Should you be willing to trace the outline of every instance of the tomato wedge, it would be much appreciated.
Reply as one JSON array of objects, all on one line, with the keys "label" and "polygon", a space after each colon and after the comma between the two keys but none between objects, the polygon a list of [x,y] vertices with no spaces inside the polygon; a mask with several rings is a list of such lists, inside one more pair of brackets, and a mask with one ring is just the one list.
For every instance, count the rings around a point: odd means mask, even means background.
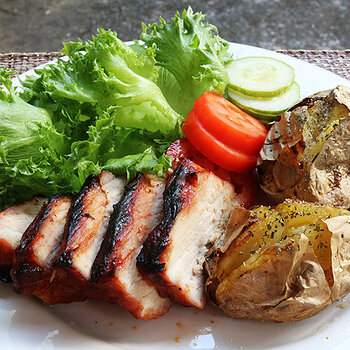
[{"label": "tomato wedge", "polygon": [[256,167],[257,157],[246,154],[243,153],[230,148],[215,138],[205,130],[199,121],[193,109],[187,116],[182,126],[182,129],[185,135],[190,141],[201,153],[221,167],[228,170],[243,173],[248,172]]},{"label": "tomato wedge", "polygon": [[191,143],[203,154],[218,165],[228,170],[243,173],[251,171],[256,165],[258,154],[263,144],[267,134],[267,131],[263,124],[237,107],[223,97],[213,92],[206,92],[195,101],[193,110],[187,116],[182,126],[182,130]]}]

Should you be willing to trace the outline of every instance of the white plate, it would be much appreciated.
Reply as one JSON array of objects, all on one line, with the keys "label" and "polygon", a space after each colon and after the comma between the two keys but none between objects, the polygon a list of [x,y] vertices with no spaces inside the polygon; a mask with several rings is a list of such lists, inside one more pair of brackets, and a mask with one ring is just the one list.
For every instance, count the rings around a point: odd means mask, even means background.
[{"label": "white plate", "polygon": [[[168,314],[157,320],[145,322],[133,319],[131,315],[117,306],[102,302],[91,301],[48,307],[35,298],[19,296],[14,293],[10,285],[0,284],[0,349],[111,349],[116,350],[129,349],[138,350],[193,349],[316,349],[350,349],[350,310],[347,306],[350,298],[334,304],[322,313],[307,320],[290,324],[278,324],[266,322],[230,319],[218,310],[209,305],[202,311],[175,305]],[[350,82],[334,74],[294,58],[258,48],[239,44],[231,44],[230,49],[236,58],[251,56],[269,56],[285,61],[295,69],[296,81],[301,85],[301,98],[321,90],[332,88],[339,84],[350,86]]]}]

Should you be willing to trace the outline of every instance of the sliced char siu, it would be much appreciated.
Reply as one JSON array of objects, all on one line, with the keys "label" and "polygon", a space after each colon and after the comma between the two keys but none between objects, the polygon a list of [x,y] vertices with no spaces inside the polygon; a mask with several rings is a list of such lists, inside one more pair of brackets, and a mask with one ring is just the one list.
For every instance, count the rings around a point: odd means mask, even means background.
[{"label": "sliced char siu", "polygon": [[162,295],[169,295],[180,304],[202,308],[205,304],[203,265],[204,259],[208,250],[224,231],[234,204],[235,192],[232,185],[188,160],[183,160],[176,169],[170,178],[164,193],[164,216],[161,222],[149,235],[137,259],[137,266],[146,278],[155,285]]},{"label": "sliced char siu", "polygon": [[12,265],[16,248],[19,244],[22,236],[24,232],[40,210],[45,198],[37,197],[33,197],[33,198],[19,204],[10,207],[0,213],[0,269],[9,269]]},{"label": "sliced char siu", "polygon": [[113,210],[113,205],[119,201],[123,193],[126,183],[125,179],[116,177],[111,173],[107,171],[103,171],[99,176],[92,175],[88,177],[73,204],[69,212],[69,216],[65,236],[59,256],[55,265],[56,269],[59,273],[66,273],[68,279],[73,280],[76,285],[80,285],[82,289],[82,294],[86,294],[86,297],[94,297],[95,291],[89,286],[92,266],[106,232],[109,220]]},{"label": "sliced char siu", "polygon": [[104,297],[111,302],[117,303],[132,313],[135,318],[147,320],[156,318],[166,313],[171,305],[170,299],[161,297],[155,288],[147,283],[139,273],[136,266],[136,259],[147,236],[162,219],[163,193],[165,186],[165,181],[154,175],[139,174],[136,179],[127,185],[122,198],[114,208],[104,241],[94,263],[92,274],[92,282],[96,284]]},{"label": "sliced char siu", "polygon": [[81,299],[79,287],[78,290],[74,284],[66,280],[64,276],[58,275],[52,267],[61,246],[70,208],[72,204],[72,195],[56,195],[47,200],[34,220],[23,234],[21,241],[16,250],[16,256],[11,274],[14,284],[14,288],[17,293],[24,295],[34,295],[40,298],[47,304],[54,304],[58,302],[63,302],[67,303]]}]

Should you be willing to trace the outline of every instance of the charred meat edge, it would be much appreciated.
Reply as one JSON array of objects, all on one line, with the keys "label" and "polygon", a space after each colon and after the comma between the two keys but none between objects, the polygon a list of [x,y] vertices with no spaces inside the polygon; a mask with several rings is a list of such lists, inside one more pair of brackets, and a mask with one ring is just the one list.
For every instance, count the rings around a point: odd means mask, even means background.
[{"label": "charred meat edge", "polygon": [[93,265],[91,277],[91,283],[97,283],[102,278],[112,277],[116,265],[118,262],[113,260],[112,256],[114,251],[114,249],[118,242],[122,237],[125,231],[127,231],[132,219],[132,214],[134,199],[137,191],[136,191],[142,180],[142,175],[138,174],[136,178],[126,186],[123,196],[119,202],[113,206],[113,212],[110,218],[105,238],[102,243]]},{"label": "charred meat edge", "polygon": [[63,250],[60,255],[57,262],[56,262],[55,266],[64,268],[65,267],[72,267],[72,255],[74,254],[74,250],[70,249],[65,249],[69,244],[70,239],[72,238],[80,224],[81,220],[85,217],[89,216],[90,214],[84,212],[85,207],[84,205],[85,197],[90,190],[100,185],[98,176],[94,175],[90,175],[86,180],[82,187],[69,212],[69,216],[67,228],[64,239]]},{"label": "charred meat edge", "polygon": [[196,181],[198,170],[203,170],[199,167],[195,167],[193,163],[185,160],[177,167],[170,179],[164,192],[164,202],[163,206],[164,210],[164,216],[161,222],[149,235],[144,244],[140,253],[137,258],[137,265],[140,271],[157,284],[164,284],[164,282],[158,274],[164,271],[165,263],[160,263],[159,259],[162,253],[169,244],[169,233],[177,215],[186,203],[190,201],[192,194],[189,189],[191,182]]},{"label": "charred meat edge", "polygon": [[4,283],[12,283],[12,279],[10,273],[10,271],[4,269],[0,269],[0,281]]},{"label": "charred meat edge", "polygon": [[[41,227],[44,222],[52,212],[53,206],[63,198],[72,198],[72,195],[68,194],[57,194],[48,199],[43,205],[40,211],[24,233],[20,243],[16,250],[16,259],[14,267],[11,273],[15,286],[16,290],[24,280],[29,279],[25,282],[33,283],[38,278],[42,277],[43,267],[38,266],[35,261],[32,260],[32,243],[40,231]],[[46,269],[51,270],[51,266],[47,266]]]},{"label": "charred meat edge", "polygon": [[[13,260],[15,255],[15,251],[16,247],[15,247],[5,239],[0,237],[0,249],[1,253],[0,260],[0,273],[1,275],[0,280],[6,282],[6,283],[11,281],[11,277],[9,275],[10,270],[12,266]],[[44,200],[45,198],[40,196],[37,196],[18,204],[9,207],[1,212],[0,213],[0,225],[1,223],[1,219],[5,214],[5,219],[7,216],[11,216],[14,214],[11,212],[15,211],[15,216],[20,215],[20,213],[16,213],[18,209],[22,208],[26,208],[27,204],[28,206],[34,205],[34,202],[39,204],[38,207],[38,211],[40,210],[42,205],[40,205]],[[30,222],[23,227],[23,231],[26,231],[27,226]],[[32,221],[35,217],[36,213],[32,217]],[[18,245],[20,241],[18,238]],[[20,232],[21,236],[23,232]]]},{"label": "charred meat edge", "polygon": [[[145,320],[155,319],[166,313],[171,306],[171,302],[169,298],[162,298],[154,287],[147,284],[147,280],[142,278],[136,269],[136,259],[130,258],[141,249],[141,242],[125,251],[124,246],[129,239],[134,239],[129,235],[137,235],[135,228],[138,224],[138,220],[135,215],[142,207],[144,202],[150,200],[148,204],[152,206],[142,210],[147,217],[150,214],[149,209],[153,206],[151,199],[156,195],[155,188],[151,188],[153,180],[148,180],[147,175],[138,174],[135,180],[127,185],[122,198],[114,207],[114,209],[105,238],[95,262],[92,274],[92,282],[97,284],[104,298],[112,302],[116,302],[121,306],[130,311],[135,318]],[[128,288],[118,274],[126,272],[118,269],[121,268],[134,269],[130,264],[135,264],[135,275],[129,277],[134,278],[145,293],[141,299],[134,294],[135,291],[128,292]],[[148,228],[144,227],[146,235],[154,226]],[[163,187],[160,187],[161,192],[157,192],[157,196],[163,195]],[[152,215],[156,215],[160,218],[158,214],[154,212]],[[136,249],[136,252],[132,251],[129,249]],[[145,196],[152,196],[146,199]],[[123,264],[127,261],[127,265]]]}]

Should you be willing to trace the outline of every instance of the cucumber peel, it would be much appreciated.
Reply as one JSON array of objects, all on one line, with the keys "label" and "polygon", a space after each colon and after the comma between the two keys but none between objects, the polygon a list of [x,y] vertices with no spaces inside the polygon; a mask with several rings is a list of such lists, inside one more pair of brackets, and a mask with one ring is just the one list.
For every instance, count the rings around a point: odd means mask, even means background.
[{"label": "cucumber peel", "polygon": [[283,93],[277,96],[270,98],[260,98],[248,96],[242,94],[235,91],[228,87],[227,94],[228,98],[235,104],[239,107],[244,110],[248,113],[255,116],[264,123],[272,121],[276,116],[282,113],[299,101],[300,97],[300,88],[297,83],[293,82],[293,84]]},{"label": "cucumber peel", "polygon": [[236,92],[244,94],[248,96],[268,98],[280,95],[288,90],[288,89],[293,83],[295,75],[292,67],[285,63],[276,59],[267,57],[248,57],[236,60],[227,68],[230,80],[229,87]]}]

